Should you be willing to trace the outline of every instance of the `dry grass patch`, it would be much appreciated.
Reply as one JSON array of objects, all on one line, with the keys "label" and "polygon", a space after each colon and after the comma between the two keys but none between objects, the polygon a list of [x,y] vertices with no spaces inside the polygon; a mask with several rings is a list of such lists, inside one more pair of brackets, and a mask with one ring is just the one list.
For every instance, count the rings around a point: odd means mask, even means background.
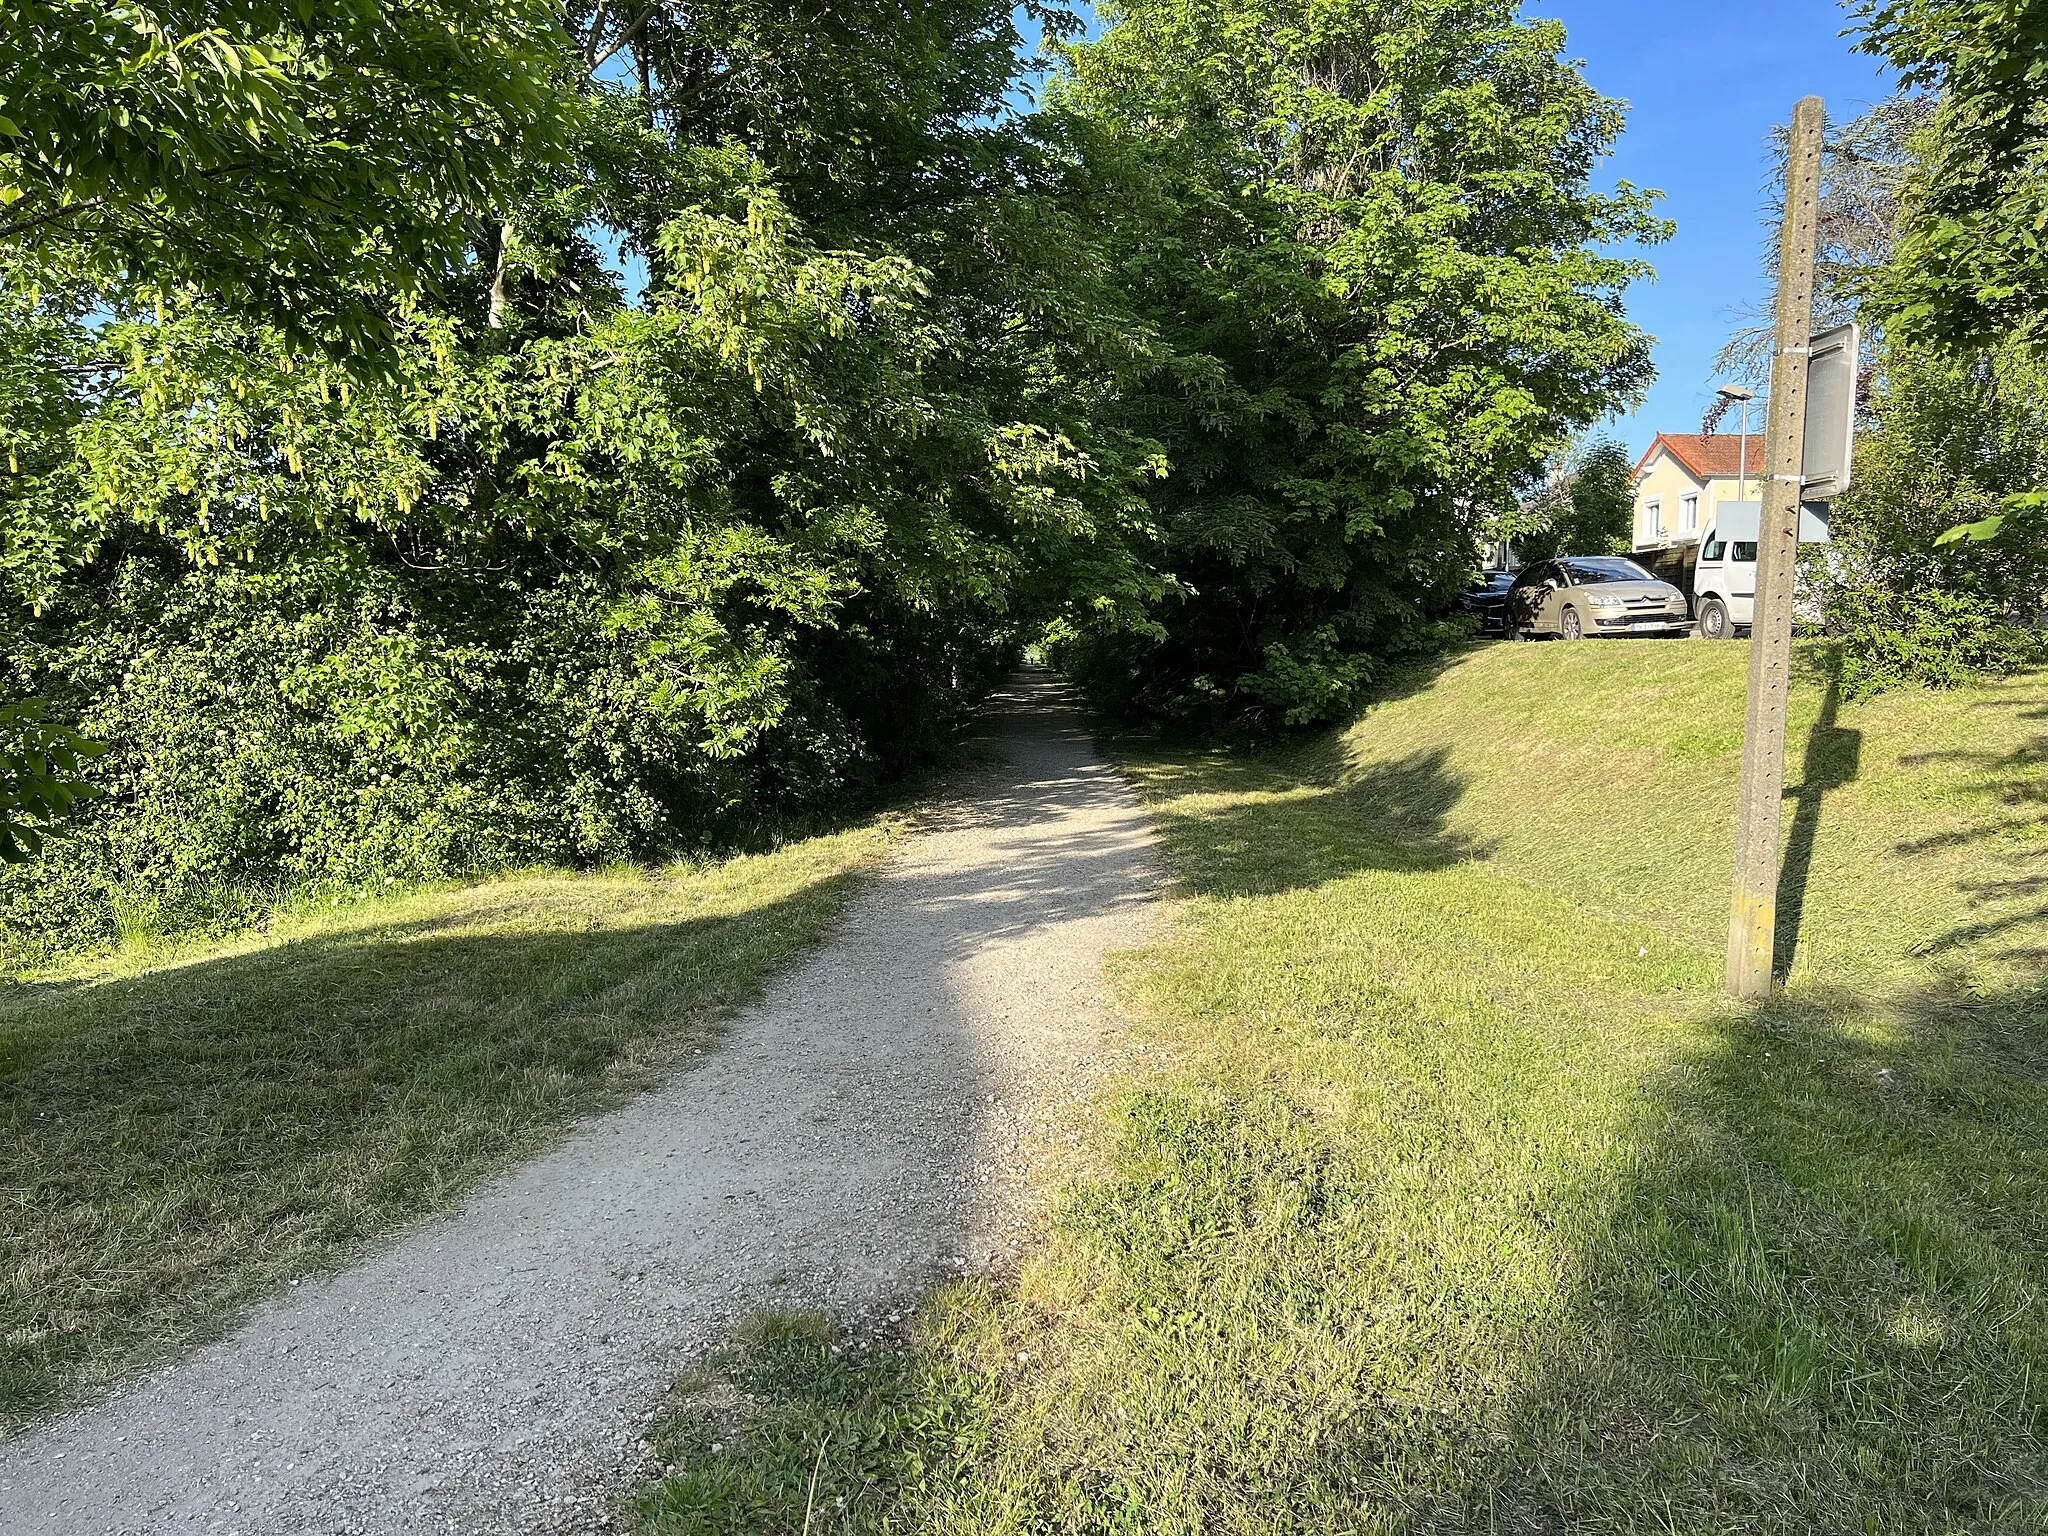
[{"label": "dry grass patch", "polygon": [[361,905],[286,913],[266,933],[217,947],[135,952],[0,989],[0,1424],[14,1427],[219,1333],[252,1303],[297,1277],[342,1263],[394,1226],[449,1207],[482,1178],[542,1149],[570,1120],[643,1087],[714,1039],[720,1018],[838,918],[859,871],[890,843],[893,822],[721,862],[596,874],[536,873]]}]

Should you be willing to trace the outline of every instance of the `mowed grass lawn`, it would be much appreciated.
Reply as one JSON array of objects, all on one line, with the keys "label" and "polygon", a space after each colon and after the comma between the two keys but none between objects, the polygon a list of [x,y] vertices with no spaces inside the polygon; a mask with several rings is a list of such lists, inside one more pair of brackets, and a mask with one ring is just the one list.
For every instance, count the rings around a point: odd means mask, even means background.
[{"label": "mowed grass lawn", "polygon": [[1512,1532],[2041,1532],[2048,1515],[2048,675],[1840,706],[1828,696],[1826,651],[1803,655],[1787,806],[1786,993],[1765,1008],[1739,1009],[1719,996],[1747,647],[1645,644],[1477,648],[1409,681],[1347,730],[1260,760],[1126,742],[1120,756],[1157,811],[1187,902],[1163,943],[1127,961],[1120,980],[1151,1066],[1122,1086],[1017,1282],[938,1294],[898,1347],[840,1352],[823,1323],[768,1320],[718,1368],[742,1396],[687,1383],[656,1444],[673,1469],[633,1503],[641,1531]]},{"label": "mowed grass lawn", "polygon": [[299,1277],[348,1261],[369,1238],[452,1204],[482,1178],[542,1148],[572,1119],[640,1088],[714,1039],[721,1015],[832,924],[861,869],[889,843],[896,824],[881,822],[755,856],[648,872],[529,875],[279,918],[267,933],[225,946],[128,955],[59,976],[0,983],[0,1426],[9,1430],[219,1333],[251,1304]]}]

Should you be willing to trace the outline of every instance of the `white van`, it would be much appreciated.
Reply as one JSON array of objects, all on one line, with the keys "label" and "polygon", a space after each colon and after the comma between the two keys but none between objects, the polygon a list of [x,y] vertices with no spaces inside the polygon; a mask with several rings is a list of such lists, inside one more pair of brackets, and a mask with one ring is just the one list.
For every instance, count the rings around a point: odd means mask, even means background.
[{"label": "white van", "polygon": [[[1701,538],[1691,583],[1694,615],[1701,638],[1726,639],[1748,630],[1753,623],[1761,508],[1758,502],[1723,503]],[[1801,510],[1799,532],[1800,544],[1826,544],[1831,537],[1827,523],[1811,504]]]}]

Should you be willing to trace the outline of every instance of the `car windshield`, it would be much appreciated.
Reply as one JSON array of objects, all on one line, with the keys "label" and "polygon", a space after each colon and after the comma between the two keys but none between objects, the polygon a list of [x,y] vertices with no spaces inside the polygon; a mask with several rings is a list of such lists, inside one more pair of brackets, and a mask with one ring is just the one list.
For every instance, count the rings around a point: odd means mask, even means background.
[{"label": "car windshield", "polygon": [[1584,586],[1615,582],[1650,581],[1655,579],[1643,568],[1628,560],[1617,558],[1575,560],[1565,563],[1565,569],[1572,585]]}]

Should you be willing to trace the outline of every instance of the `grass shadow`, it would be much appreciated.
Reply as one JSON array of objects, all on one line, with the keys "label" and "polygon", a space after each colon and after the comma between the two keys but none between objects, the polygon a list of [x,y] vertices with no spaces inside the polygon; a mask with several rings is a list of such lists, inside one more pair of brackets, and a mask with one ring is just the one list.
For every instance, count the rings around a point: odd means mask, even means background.
[{"label": "grass shadow", "polygon": [[1127,1137],[1117,1166],[1061,1216],[1088,1253],[1035,1286],[1033,1306],[966,1289],[941,1299],[922,1333],[863,1353],[814,1320],[777,1321],[748,1337],[676,1403],[652,1439],[672,1475],[640,1491],[634,1529],[651,1532],[988,1528],[1100,1533],[1351,1529],[1396,1532],[2034,1532],[2048,1520],[2048,1308],[2048,1099],[2006,1065],[2048,1052],[2048,994],[2018,989],[1970,1000],[1932,991],[1894,1000],[1896,1036],[1873,1036],[1866,1002],[1839,994],[1792,997],[1713,1025],[1710,1045],[1640,1105],[1622,1178],[1552,1185],[1522,1231],[1566,1239],[1558,1296],[1540,1306],[1509,1305],[1479,1341],[1462,1325],[1500,1277],[1546,1259],[1503,1242],[1517,1227],[1512,1184],[1463,1192],[1477,1206],[1383,1239],[1390,1184],[1419,1172],[1359,1164],[1319,1111],[1267,1086],[1143,1091],[1119,1106]]},{"label": "grass shadow", "polygon": [[[1630,806],[1626,787],[1584,771],[1572,798],[1522,795],[1524,764],[1439,753],[1387,721],[1375,769],[1324,740],[1252,756],[1123,744],[1133,773],[1162,805],[1174,869],[1196,902],[1185,943],[1164,943],[1135,967],[1145,1060],[1111,1110],[1112,1137],[1015,1288],[947,1292],[904,1339],[868,1356],[811,1324],[740,1345],[721,1378],[692,1391],[654,1438],[674,1474],[648,1486],[636,1511],[642,1531],[988,1529],[1108,1533],[1419,1532],[2034,1532],[2048,1527],[2048,993],[2036,973],[1933,981],[1925,964],[1885,968],[1956,909],[1913,900],[1926,886],[1975,879],[1986,903],[2038,905],[2037,841],[2031,759],[1999,750],[1974,774],[1892,774],[1899,747],[1955,743],[1940,715],[1905,698],[1846,727],[1828,702],[1792,792],[1785,956],[1843,986],[1799,985],[1756,1011],[1720,1003],[1718,954],[1659,910],[1661,886],[1633,899],[1579,880],[1545,847]],[[1860,949],[1828,925],[1850,903],[1906,909]],[[1703,779],[1658,779],[1657,814],[1686,813]],[[1506,735],[1496,699],[1477,699],[1474,729]],[[1699,703],[1688,685],[1661,722],[1687,728]],[[1459,835],[1481,809],[1502,852]],[[1827,682],[1830,657],[1818,647],[1801,680]],[[1531,838],[1510,817],[1550,817]]]},{"label": "grass shadow", "polygon": [[[1391,763],[1375,764],[1334,784],[1301,778],[1270,760],[1247,760],[1226,776],[1233,791],[1167,802],[1155,811],[1182,883],[1194,893],[1210,896],[1257,896],[1315,887],[1366,869],[1418,871],[1439,868],[1482,855],[1483,848],[1450,830],[1447,819],[1465,790],[1464,781],[1450,768],[1448,750],[1430,747]],[[1126,760],[1140,776],[1147,772],[1143,759]]]},{"label": "grass shadow", "polygon": [[0,1425],[11,1428],[224,1331],[249,1305],[295,1277],[345,1264],[368,1241],[422,1215],[448,1209],[480,1180],[543,1147],[573,1119],[643,1087],[713,1038],[718,1019],[790,956],[818,940],[844,907],[857,875],[799,868],[778,888],[729,890],[697,902],[661,898],[662,881],[637,881],[647,908],[552,931],[449,931],[443,923],[397,920],[89,985],[16,987],[0,995],[0,1162],[6,1266],[0,1290]]},{"label": "grass shadow", "polygon": [[[1542,1475],[1580,1488],[1581,1497],[1685,1530],[2039,1530],[2048,1519],[2048,1400],[2041,1377],[2048,1330],[2048,1102],[2039,1089],[2048,1054],[2048,988],[2031,983],[1973,997],[1931,986],[1875,1003],[1850,991],[1795,993],[1713,1025],[1706,1045],[1646,1108],[1635,1171],[1590,1252],[1583,1314],[1606,1341],[1570,1374],[1532,1387],[1521,1411],[1552,1456]],[[1603,1451],[1569,1453],[1556,1427],[1591,1410],[1592,1423],[1631,1429],[1595,1438]]]}]

